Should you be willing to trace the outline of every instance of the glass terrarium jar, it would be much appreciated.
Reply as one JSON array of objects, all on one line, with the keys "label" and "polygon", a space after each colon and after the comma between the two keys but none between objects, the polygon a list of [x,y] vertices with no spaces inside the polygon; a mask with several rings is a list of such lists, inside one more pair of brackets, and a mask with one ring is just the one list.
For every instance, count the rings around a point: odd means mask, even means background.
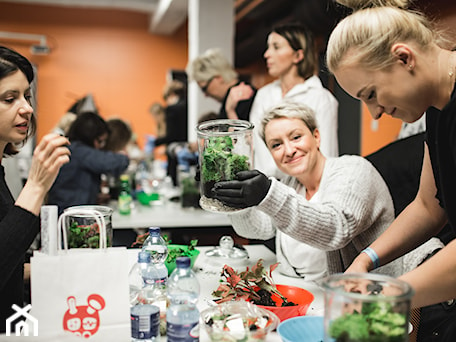
[{"label": "glass terrarium jar", "polygon": [[344,341],[359,342],[369,341],[388,342],[396,342],[409,341],[409,333],[412,327],[409,323],[411,299],[414,291],[407,283],[388,276],[370,273],[363,274],[348,273],[333,275],[327,278],[323,284],[325,292],[325,313],[324,318],[325,342],[340,342]]},{"label": "glass terrarium jar", "polygon": [[253,124],[247,121],[241,120],[221,119],[203,122],[197,126],[197,130],[200,170],[200,189],[201,195],[200,204],[202,208],[209,211],[224,212],[238,210],[226,206],[214,198],[211,190],[216,182],[233,180],[238,172],[253,169]]},{"label": "glass terrarium jar", "polygon": [[106,247],[112,247],[113,232],[112,225],[112,215],[113,211],[110,207],[97,205],[82,205],[66,208],[63,212],[68,215],[64,219],[67,231],[68,247],[71,248],[99,248],[100,236],[100,232],[95,215],[97,212],[103,216],[106,228]]}]

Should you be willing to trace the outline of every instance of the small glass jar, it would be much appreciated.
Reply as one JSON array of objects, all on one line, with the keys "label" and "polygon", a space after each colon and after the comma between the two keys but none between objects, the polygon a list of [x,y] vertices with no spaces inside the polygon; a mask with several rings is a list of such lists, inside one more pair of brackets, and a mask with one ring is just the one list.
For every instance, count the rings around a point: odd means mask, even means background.
[{"label": "small glass jar", "polygon": [[238,210],[226,206],[222,203],[214,198],[211,190],[216,182],[233,180],[238,172],[253,169],[253,124],[247,121],[241,120],[221,119],[203,122],[197,126],[200,174],[200,189],[201,195],[200,204],[203,209],[216,212],[224,212]]},{"label": "small glass jar", "polygon": [[324,318],[325,342],[353,341],[351,342],[372,341],[388,342],[397,341],[409,341],[410,324],[409,324],[411,301],[413,290],[407,283],[385,275],[370,273],[349,273],[345,274],[336,274],[329,277],[324,281],[323,285],[325,292],[325,311]]},{"label": "small glass jar", "polygon": [[75,206],[64,209],[64,213],[75,212],[65,217],[65,226],[67,230],[68,248],[99,248],[99,241],[100,235],[94,212],[98,212],[103,216],[106,227],[107,247],[112,247],[113,232],[112,223],[112,215],[113,211],[110,207],[97,205],[83,205],[79,206]]}]

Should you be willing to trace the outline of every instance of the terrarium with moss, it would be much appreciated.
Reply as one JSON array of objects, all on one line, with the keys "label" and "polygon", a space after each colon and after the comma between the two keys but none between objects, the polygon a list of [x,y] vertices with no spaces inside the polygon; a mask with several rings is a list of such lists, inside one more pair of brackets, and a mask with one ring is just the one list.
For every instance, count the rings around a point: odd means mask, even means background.
[{"label": "terrarium with moss", "polygon": [[248,170],[253,168],[253,126],[249,121],[239,120],[224,119],[222,120],[213,120],[202,123],[197,127],[200,170],[200,189],[201,195],[200,204],[203,209],[216,212],[224,212],[238,210],[234,208],[228,207],[213,197],[212,188],[216,182],[233,180],[238,172]]}]

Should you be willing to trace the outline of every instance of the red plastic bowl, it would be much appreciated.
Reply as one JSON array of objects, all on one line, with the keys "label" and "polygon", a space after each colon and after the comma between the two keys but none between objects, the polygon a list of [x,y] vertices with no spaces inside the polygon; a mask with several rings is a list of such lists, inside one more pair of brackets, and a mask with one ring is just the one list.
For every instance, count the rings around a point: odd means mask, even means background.
[{"label": "red plastic bowl", "polygon": [[314,299],[314,295],[310,292],[304,289],[295,286],[285,285],[276,285],[276,286],[280,293],[290,301],[299,305],[293,306],[288,306],[282,307],[282,299],[277,295],[273,295],[272,298],[277,305],[276,307],[259,305],[259,307],[266,309],[276,314],[281,321],[294,317],[299,316],[304,316],[306,313],[310,305]]}]

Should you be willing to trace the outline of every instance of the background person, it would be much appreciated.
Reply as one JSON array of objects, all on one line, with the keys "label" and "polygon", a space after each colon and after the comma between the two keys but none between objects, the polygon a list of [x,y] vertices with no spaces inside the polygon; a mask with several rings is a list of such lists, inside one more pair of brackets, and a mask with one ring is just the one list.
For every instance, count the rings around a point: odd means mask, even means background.
[{"label": "background person", "polygon": [[299,23],[292,23],[274,27],[268,36],[267,49],[264,55],[269,75],[277,79],[259,89],[253,103],[250,115],[250,121],[255,125],[254,134],[255,157],[254,162],[255,168],[266,174],[279,176],[271,155],[260,136],[259,128],[263,117],[271,107],[279,103],[283,100],[288,100],[305,104],[314,111],[322,139],[320,149],[326,157],[338,157],[338,102],[328,89],[324,88],[317,74],[319,66],[318,58],[312,33]]},{"label": "background person", "polygon": [[[348,1],[338,1],[353,8],[354,12],[339,23],[330,36],[327,51],[327,61],[329,69],[335,76],[342,88],[350,95],[366,103],[373,118],[378,120],[384,113],[412,124],[426,112],[426,138],[420,184],[417,196],[402,212],[384,234],[370,246],[378,254],[379,265],[384,265],[423,243],[441,231],[447,221],[454,230],[456,226],[456,149],[455,133],[456,125],[456,96],[455,89],[456,53],[444,45],[441,37],[424,15],[407,9],[408,2],[404,0],[374,1]],[[452,241],[417,269],[399,277],[411,285],[415,292],[412,302],[412,307],[423,307],[421,319],[429,311],[427,318],[433,321],[432,329],[418,333],[423,340],[454,341],[456,336],[455,313],[454,305],[444,303],[431,307],[426,306],[456,298],[456,241]],[[362,252],[354,261],[348,271],[372,271],[376,257],[370,258]]]},{"label": "background person", "polygon": [[190,80],[196,81],[204,94],[212,98],[221,104],[218,119],[239,119],[249,121],[251,107],[257,90],[247,82],[240,81],[238,74],[219,49],[214,48],[208,50],[196,58],[187,65],[186,71]]},{"label": "background person", "polygon": [[[0,271],[2,275],[0,279],[0,332],[5,332],[6,328],[5,324],[7,318],[16,312],[12,308],[13,303],[23,308],[24,300],[24,263],[25,253],[38,233],[40,228],[39,214],[46,194],[56,177],[61,166],[69,161],[68,139],[56,134],[47,134],[36,147],[34,151],[30,169],[25,185],[15,201],[6,184],[4,168],[0,165]],[[30,86],[34,78],[34,74],[32,66],[26,58],[14,51],[5,47],[0,47],[0,115],[2,123],[0,127],[0,147],[2,151],[0,160],[15,155],[23,144],[35,133],[36,125],[36,119],[30,104],[32,95]]]},{"label": "background person", "polygon": [[107,124],[101,116],[92,112],[86,112],[78,115],[78,116],[71,126],[68,133],[68,137],[71,143],[69,147],[71,154],[71,158],[70,162],[62,167],[54,183],[49,192],[47,204],[58,205],[60,215],[66,207],[79,205],[90,205],[97,204],[97,200],[100,189],[101,181],[101,174],[109,173],[118,176],[127,169],[129,162],[129,158],[124,154],[103,150],[109,135],[109,129]]}]

